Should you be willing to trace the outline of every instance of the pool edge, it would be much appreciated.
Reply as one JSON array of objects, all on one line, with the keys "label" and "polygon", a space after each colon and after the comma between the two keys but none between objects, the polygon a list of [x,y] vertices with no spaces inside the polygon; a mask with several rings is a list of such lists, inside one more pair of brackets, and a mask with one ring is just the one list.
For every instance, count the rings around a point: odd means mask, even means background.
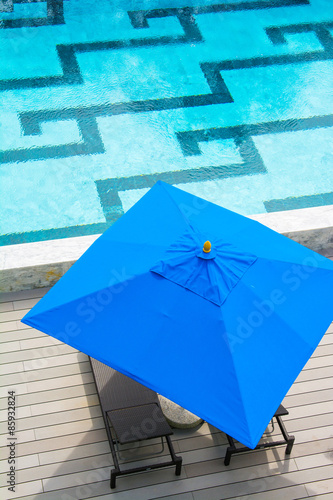
[{"label": "pool edge", "polygon": [[[19,291],[52,286],[57,282],[74,263],[100,235],[94,235],[5,246],[0,248],[0,274],[1,282],[0,293]],[[327,257],[333,257],[333,204],[325,206],[279,212],[275,212],[251,215],[247,217],[259,222],[301,244]]]}]

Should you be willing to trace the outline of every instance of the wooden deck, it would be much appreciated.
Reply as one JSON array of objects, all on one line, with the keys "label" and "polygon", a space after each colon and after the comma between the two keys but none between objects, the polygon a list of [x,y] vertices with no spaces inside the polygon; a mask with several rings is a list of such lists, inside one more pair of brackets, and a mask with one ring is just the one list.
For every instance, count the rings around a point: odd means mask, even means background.
[{"label": "wooden deck", "polygon": [[[45,292],[45,288],[2,295],[0,337],[1,343],[1,466],[2,478],[0,497],[4,499],[21,498],[27,500],[58,500],[85,499],[144,500],[165,498],[183,500],[219,500],[223,499],[256,500],[286,500],[310,498],[333,500],[333,323],[329,328],[321,343],[284,400],[290,414],[285,420],[288,431],[296,436],[296,441],[290,458],[285,459],[284,447],[234,456],[228,468],[223,463],[226,446],[225,436],[221,432],[205,423],[200,429],[176,431],[173,437],[175,449],[183,458],[183,471],[181,477],[176,477],[172,468],[117,479],[117,490],[109,490],[109,476],[111,457],[90,367],[85,355],[43,334],[20,323],[20,319]],[[17,413],[16,480],[17,484],[15,493],[8,491],[6,485],[8,468],[7,393],[12,390],[16,391]]]}]

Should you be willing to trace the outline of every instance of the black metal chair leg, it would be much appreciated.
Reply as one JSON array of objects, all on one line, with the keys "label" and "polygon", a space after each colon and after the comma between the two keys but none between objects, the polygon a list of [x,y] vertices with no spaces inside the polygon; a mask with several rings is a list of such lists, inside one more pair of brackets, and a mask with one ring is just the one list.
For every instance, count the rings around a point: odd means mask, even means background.
[{"label": "black metal chair leg", "polygon": [[228,466],[230,463],[231,458],[232,454],[232,451],[230,447],[228,447],[226,453],[224,461],[224,465]]},{"label": "black metal chair leg", "polygon": [[175,475],[178,476],[182,475],[181,474],[182,463],[182,459],[181,457],[177,457],[175,458],[176,464]]},{"label": "black metal chair leg", "polygon": [[289,436],[288,443],[286,448],[286,452],[284,452],[288,455],[290,455],[292,450],[295,439],[295,437],[293,436]]},{"label": "black metal chair leg", "polygon": [[172,460],[176,466],[175,473],[178,477],[181,473],[182,463],[182,457],[177,456],[174,451],[174,450],[170,436],[165,436],[166,440]]},{"label": "black metal chair leg", "polygon": [[117,478],[116,472],[115,470],[111,470],[110,479],[110,488],[113,489],[116,487],[116,476]]},{"label": "black metal chair leg", "polygon": [[229,443],[229,447],[227,449],[225,457],[224,463],[226,466],[229,465],[231,460],[232,454],[236,452],[237,451],[234,440],[233,439],[230,435],[226,434]]},{"label": "black metal chair leg", "polygon": [[296,438],[292,435],[289,435],[282,419],[280,416],[277,416],[276,419],[279,426],[282,434],[284,438],[287,443],[287,445],[285,453],[288,455],[291,453],[295,439]]}]

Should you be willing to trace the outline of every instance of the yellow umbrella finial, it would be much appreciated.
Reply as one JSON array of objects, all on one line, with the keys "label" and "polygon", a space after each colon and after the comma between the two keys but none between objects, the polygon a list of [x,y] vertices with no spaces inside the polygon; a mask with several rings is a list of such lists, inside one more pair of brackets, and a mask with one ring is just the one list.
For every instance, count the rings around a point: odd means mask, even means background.
[{"label": "yellow umbrella finial", "polygon": [[206,241],[204,244],[203,248],[203,252],[205,253],[209,253],[211,250],[211,243],[210,241]]}]

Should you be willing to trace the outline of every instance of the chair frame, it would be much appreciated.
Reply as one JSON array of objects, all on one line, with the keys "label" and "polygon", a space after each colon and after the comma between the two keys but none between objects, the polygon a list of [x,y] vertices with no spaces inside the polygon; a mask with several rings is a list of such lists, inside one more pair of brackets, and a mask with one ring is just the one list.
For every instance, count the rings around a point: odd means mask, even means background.
[{"label": "chair frame", "polygon": [[[278,409],[275,413],[272,419],[273,429],[274,425],[273,419],[275,418],[278,424],[284,440],[277,440],[258,444],[254,449],[255,450],[268,448],[275,447],[281,445],[287,444],[285,451],[286,455],[290,455],[292,450],[295,439],[294,435],[289,435],[283,422],[282,416],[290,414],[289,413],[281,404]],[[227,467],[230,464],[231,458],[233,454],[248,452],[253,450],[245,446],[237,447],[234,440],[230,435],[226,434],[229,443],[229,447],[227,449],[224,461],[224,463]]]},{"label": "chair frame", "polygon": [[[156,433],[151,437],[128,441],[128,443],[142,441],[153,438],[160,437],[162,442],[163,452],[164,446],[163,438],[165,438],[168,448],[170,454],[171,460],[137,467],[127,468],[123,471],[119,462],[121,458],[118,448],[118,443],[123,444],[117,434],[114,426],[112,423],[112,412],[114,408],[111,409],[105,408],[99,389],[100,385],[98,380],[97,367],[106,371],[110,369],[110,373],[116,373],[123,378],[125,384],[127,377],[107,366],[92,358],[89,358],[94,378],[99,399],[106,431],[114,464],[114,468],[110,472],[110,486],[113,490],[116,486],[116,478],[120,476],[158,469],[165,467],[175,466],[175,473],[178,477],[181,473],[182,461],[182,457],[176,455],[170,437],[173,433],[167,422],[163,422],[163,427],[167,426],[170,429],[167,435],[165,432],[159,434],[157,429]],[[131,409],[140,408],[144,410],[145,404],[150,406],[154,403],[161,410],[158,398],[156,392],[149,390],[137,382],[131,380],[131,385],[137,389],[137,395],[140,395],[140,391],[145,390],[145,397],[152,398],[141,405],[136,404],[130,405]],[[126,410],[126,406],[118,410]],[[109,380],[108,384],[113,383]],[[112,429],[115,436],[112,435]]]}]

